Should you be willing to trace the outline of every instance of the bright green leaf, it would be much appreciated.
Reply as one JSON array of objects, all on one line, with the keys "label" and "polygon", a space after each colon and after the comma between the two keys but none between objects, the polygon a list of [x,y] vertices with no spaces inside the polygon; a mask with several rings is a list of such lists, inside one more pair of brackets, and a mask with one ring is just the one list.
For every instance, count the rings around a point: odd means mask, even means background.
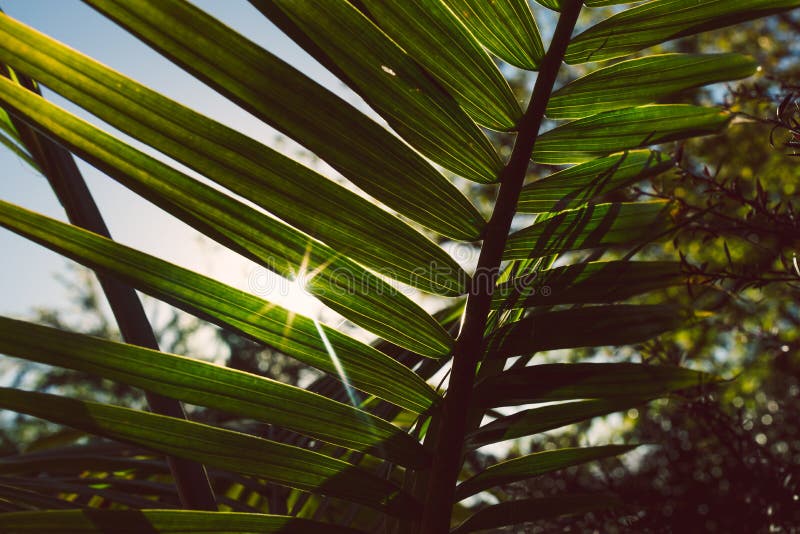
[{"label": "bright green leaf", "polygon": [[731,120],[731,115],[718,109],[684,105],[648,105],[604,112],[557,127],[541,135],[537,140],[532,159],[537,163],[550,164],[581,163],[616,152],[655,145],[685,138],[718,133]]},{"label": "bright green leaf", "polygon": [[782,12],[800,6],[800,0],[652,0],[617,14],[590,28],[573,39],[567,49],[565,59],[567,63],[574,64],[592,61],[601,61],[627,55],[642,49],[681,37],[691,35]]},{"label": "bright green leaf", "polygon": [[[349,319],[404,347],[410,342],[419,349],[420,343],[414,343],[402,326],[408,318],[428,323],[427,331],[441,330],[435,337],[443,341],[443,332],[426,313],[400,292],[345,257],[302,233],[243,204],[204,184],[185,175],[131,147],[4,78],[0,78],[0,99],[24,114],[26,118],[66,144],[90,162],[136,192],[220,242],[285,277],[302,279],[311,293]],[[461,292],[452,290],[466,285],[466,277],[453,274],[464,272],[447,256],[447,261],[455,266],[455,271],[448,265],[424,265],[406,273],[416,285],[434,286],[455,295]],[[447,354],[447,343],[430,355],[430,349],[422,349],[431,356]],[[397,315],[407,317],[395,323],[386,319]]]},{"label": "bright green leaf", "polygon": [[427,409],[436,397],[435,393],[409,369],[378,351],[330,328],[321,327],[339,361],[335,362],[313,321],[242,291],[232,288],[214,280],[168,263],[84,230],[28,211],[0,201],[0,224],[90,267],[111,273],[130,284],[187,311],[238,331],[255,340],[264,343],[308,364],[339,376],[338,364],[344,369],[351,384],[365,391],[417,412]]},{"label": "bright green leaf", "polygon": [[332,0],[326,3],[323,17],[318,3],[308,0],[260,0],[259,5],[264,5],[263,11],[269,14],[273,7],[279,9],[347,75],[345,79],[406,141],[432,160],[464,177],[480,182],[492,182],[497,180],[502,163],[486,137],[449,94],[430,78],[417,62],[368,18],[346,0]]},{"label": "bright green leaf", "polygon": [[198,78],[255,115],[308,148],[356,185],[391,208],[439,233],[456,239],[473,240],[480,234],[484,221],[472,204],[452,185],[421,157],[381,126],[368,118],[348,103],[289,65],[184,0],[142,0],[133,4],[123,0],[86,0],[89,4],[131,31],[138,37]]},{"label": "bright green leaf", "polygon": [[401,464],[420,467],[425,465],[425,456],[420,444],[391,424],[368,413],[301,389],[266,378],[192,359],[0,317],[0,353],[46,364],[78,370],[127,384],[183,401],[274,424],[351,449],[369,452]]},{"label": "bright green leaf", "polygon": [[636,150],[594,160],[568,168],[526,185],[521,192],[517,210],[522,213],[537,213],[575,208],[610,192],[644,178],[653,176],[665,171],[674,165],[674,161],[666,157],[660,152],[645,150]]},{"label": "bright green leaf", "polygon": [[[338,250],[347,250],[347,256],[387,276],[399,275],[409,282],[416,278],[402,275],[404,271],[418,272],[431,264],[454,266],[453,262],[435,244],[375,204],[251,138],[189,109],[29,28],[0,13],[0,61],[13,65],[93,113],[106,122],[269,211],[294,227]],[[397,241],[403,241],[408,246],[398,250]]]},{"label": "bright green leaf", "polygon": [[757,71],[758,65],[751,57],[736,54],[663,54],[625,61],[594,71],[556,91],[549,100],[546,113],[550,119],[578,119],[606,111],[654,103],[671,94],[688,89],[718,82],[740,79],[750,76]]},{"label": "bright green leaf", "polygon": [[442,0],[471,32],[479,42],[499,58],[515,66],[530,70],[537,70],[544,55],[544,50],[539,31],[527,0],[498,0],[490,2],[483,0]]},{"label": "bright green leaf", "polygon": [[544,6],[556,11],[561,11],[561,0],[536,0],[537,3]]},{"label": "bright green leaf", "polygon": [[165,454],[240,473],[262,477],[282,485],[343,498],[395,514],[411,513],[416,509],[415,503],[391,483],[343,461],[311,451],[228,430],[188,421],[125,408],[64,398],[52,395],[0,387],[0,408],[11,410],[65,425],[108,438],[136,444]]},{"label": "bright green leaf", "polygon": [[666,203],[658,201],[650,202],[603,204],[562,212],[512,234],[507,243],[503,259],[517,259],[536,258],[568,251],[627,244],[641,243],[658,236],[666,226],[667,221],[665,211]]},{"label": "bright green leaf", "polygon": [[[473,120],[490,129],[502,131],[512,130],[523,114],[507,82],[493,61],[470,32],[443,0],[405,0],[401,2],[387,2],[383,0],[361,0],[369,14],[387,35],[398,43],[444,86]],[[493,9],[487,15],[492,18],[495,14]]]}]

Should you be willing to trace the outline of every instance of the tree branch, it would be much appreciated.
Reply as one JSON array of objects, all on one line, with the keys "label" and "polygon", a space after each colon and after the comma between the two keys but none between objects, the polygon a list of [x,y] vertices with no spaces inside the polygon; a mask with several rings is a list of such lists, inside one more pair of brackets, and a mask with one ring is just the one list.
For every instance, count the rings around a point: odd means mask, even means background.
[{"label": "tree branch", "polygon": [[[110,239],[110,233],[94,200],[72,156],[67,150],[41,134],[14,116],[10,115],[23,143],[30,153],[53,188],[71,223]],[[96,273],[125,342],[159,351],[157,340],[140,301],[133,288],[100,271]],[[216,501],[204,466],[195,462],[179,458],[167,457],[169,465],[181,501],[184,507],[192,509],[218,511]],[[180,401],[145,391],[145,396],[150,409],[155,413],[177,418],[187,419]],[[31,91],[39,92],[34,82],[22,74],[17,73],[20,84]],[[0,75],[6,75],[5,67],[0,66]]]},{"label": "tree branch", "polygon": [[481,348],[492,297],[504,250],[520,193],[548,102],[581,7],[580,0],[565,1],[551,45],[541,65],[529,106],[520,122],[515,146],[510,159],[501,174],[501,186],[492,216],[488,224],[476,272],[468,299],[462,328],[454,349],[452,370],[448,389],[440,411],[432,424],[429,436],[433,441],[434,460],[426,482],[423,515],[420,528],[421,534],[443,534],[448,532],[456,482],[462,463],[463,444],[471,401],[476,369],[482,355]]}]

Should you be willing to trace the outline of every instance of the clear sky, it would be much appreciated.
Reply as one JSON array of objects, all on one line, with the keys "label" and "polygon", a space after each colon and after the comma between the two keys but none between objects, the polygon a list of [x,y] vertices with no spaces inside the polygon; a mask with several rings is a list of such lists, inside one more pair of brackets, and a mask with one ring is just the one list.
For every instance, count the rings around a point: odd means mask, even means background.
[{"label": "clear sky", "polygon": [[[296,145],[190,76],[79,0],[0,0],[0,4],[6,13],[62,42],[183,103],[289,154],[296,154]],[[216,278],[241,289],[252,289],[254,280],[264,288],[264,275],[255,265],[205,238],[181,222],[140,198],[90,166],[79,161],[80,167],[116,240],[170,261]],[[0,229],[0,249],[3,259],[0,281],[0,314],[23,317],[36,307],[62,307],[66,304],[64,287],[53,278],[55,273],[67,274],[67,260],[4,229]],[[194,0],[197,5],[362,108],[367,108],[358,98],[273,26],[245,0]],[[65,216],[46,180],[0,146],[0,168],[4,170],[0,185],[0,198],[63,220]],[[277,291],[263,297],[303,311],[313,309],[313,301],[290,287],[291,293]],[[109,130],[114,130],[49,91],[46,96],[63,107]]]}]

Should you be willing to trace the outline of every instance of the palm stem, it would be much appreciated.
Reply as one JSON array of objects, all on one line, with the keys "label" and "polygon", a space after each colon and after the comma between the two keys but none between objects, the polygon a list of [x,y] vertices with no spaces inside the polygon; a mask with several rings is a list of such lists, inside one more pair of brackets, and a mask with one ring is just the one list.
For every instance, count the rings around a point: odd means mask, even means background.
[{"label": "palm stem", "polygon": [[[65,149],[39,133],[12,115],[12,120],[24,144],[53,188],[71,223],[110,239],[110,233],[95,202],[71,154]],[[159,351],[158,342],[140,301],[133,288],[101,272],[96,273],[125,342]],[[168,457],[168,463],[182,504],[184,508],[217,511],[217,505],[204,465],[184,459]],[[187,419],[180,401],[145,391],[145,396],[149,407],[155,413],[177,418]],[[38,92],[33,81],[22,75],[17,75],[21,84],[30,90]]]},{"label": "palm stem", "polygon": [[528,108],[519,125],[519,130],[513,152],[501,175],[501,186],[492,216],[488,224],[475,275],[466,306],[464,321],[454,349],[452,370],[446,395],[430,436],[433,441],[434,460],[427,481],[424,498],[425,503],[420,530],[421,534],[442,534],[448,532],[456,482],[462,461],[463,444],[469,413],[476,369],[482,354],[482,342],[493,293],[510,227],[548,101],[553,89],[564,55],[581,8],[580,0],[569,0],[564,6],[551,44],[541,66]]}]

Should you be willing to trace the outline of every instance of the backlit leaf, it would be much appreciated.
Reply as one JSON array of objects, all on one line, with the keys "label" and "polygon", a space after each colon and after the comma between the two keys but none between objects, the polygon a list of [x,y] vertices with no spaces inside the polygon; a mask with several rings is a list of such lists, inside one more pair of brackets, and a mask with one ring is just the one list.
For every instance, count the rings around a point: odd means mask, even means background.
[{"label": "backlit leaf", "polygon": [[459,501],[494,486],[503,485],[537,476],[575,465],[611,456],[616,456],[634,449],[635,445],[610,445],[604,446],[550,450],[529,454],[501,462],[490,466],[483,471],[459,484],[456,489],[455,500]]},{"label": "backlit leaf", "polygon": [[512,234],[507,243],[503,259],[520,259],[535,258],[567,251],[643,242],[659,235],[666,226],[665,202],[655,201],[649,202],[603,204],[562,212]]},{"label": "backlit leaf", "polygon": [[555,92],[548,101],[547,116],[552,119],[573,119],[585,117],[605,111],[654,103],[673,93],[708,84],[748,77],[757,71],[758,65],[751,57],[736,54],[663,54],[625,61],[595,71],[574,81]]},{"label": "backlit leaf", "polygon": [[184,0],[141,0],[134,4],[123,0],[86,0],[90,5],[128,29],[140,39],[222,94],[306,147],[330,164],[350,181],[391,208],[439,233],[457,239],[473,240],[480,234],[484,221],[469,201],[421,157],[390,133],[349,104],[299,71]]},{"label": "backlit leaf", "polygon": [[574,64],[592,61],[601,61],[627,55],[642,49],[678,38],[719,28],[781,12],[800,6],[800,0],[653,0],[623,11],[593,26],[573,39],[567,49],[565,59],[567,63]]},{"label": "backlit leaf", "polygon": [[[247,136],[188,108],[90,59],[0,13],[0,61],[11,64],[94,114],[106,122],[269,211],[294,227],[338,250],[347,250],[347,256],[390,277],[396,270],[398,275],[417,258],[419,262],[409,270],[421,270],[432,263],[444,265],[453,263],[435,244],[375,204]],[[407,243],[406,247],[398,250],[397,241]]]},{"label": "backlit leaf", "polygon": [[[188,270],[181,268],[76,227],[22,209],[0,201],[0,224],[90,267],[111,273],[133,286],[189,312],[235,330],[297,359],[339,377],[340,368],[353,386],[417,412],[427,409],[436,397],[435,393],[410,370],[382,353],[331,328],[316,325],[312,320],[254,296]],[[324,333],[331,350],[320,336],[320,331]],[[338,362],[333,359],[331,351],[338,357]]]},{"label": "backlit leaf", "polygon": [[120,407],[69,399],[47,394],[0,388],[0,408],[16,411],[113,439],[136,444],[173,456],[192,460],[210,466],[261,477],[283,485],[351,500],[395,514],[412,513],[416,508],[414,502],[391,483],[343,461],[311,451],[228,430],[188,421]]},{"label": "backlit leaf", "polygon": [[582,399],[618,399],[634,397],[647,398],[657,397],[674,390],[707,385],[720,380],[708,374],[676,366],[627,363],[579,363],[575,364],[547,364],[531,366],[506,371],[479,384],[475,393],[476,405],[483,408],[543,402]]},{"label": "backlit leaf", "polygon": [[518,205],[518,211],[524,213],[535,213],[561,210],[578,207],[594,199],[639,180],[656,175],[669,169],[675,162],[659,152],[646,150],[635,150],[603,158],[596,159],[555,173],[525,186],[521,193]]},{"label": "backlit leaf", "polygon": [[604,112],[557,127],[543,134],[538,138],[532,159],[537,163],[552,164],[581,163],[616,152],[650,146],[686,138],[718,133],[731,120],[731,115],[718,109],[676,104],[642,106]]},{"label": "backlit leaf", "polygon": [[679,326],[685,320],[675,307],[664,305],[606,305],[555,311],[537,311],[516,322],[508,324],[489,337],[489,357],[506,357],[531,354],[541,351],[569,348],[632,344],[642,342]]},{"label": "backlit leaf", "polygon": [[527,0],[497,0],[489,2],[482,0],[442,0],[486,48],[502,60],[523,69],[536,70],[545,53],[539,32]]},{"label": "backlit leaf", "polygon": [[497,179],[502,163],[486,137],[449,94],[429,78],[428,74],[408,54],[365,15],[345,0],[331,0],[325,4],[323,17],[318,3],[310,0],[257,0],[269,15],[271,5],[279,9],[299,28],[347,75],[346,79],[361,96],[386,119],[390,126],[420,152],[446,168],[466,178],[480,182],[492,182]]},{"label": "backlit leaf", "polygon": [[425,456],[420,445],[406,434],[390,424],[368,413],[301,389],[263,377],[201,361],[6,318],[0,317],[0,352],[7,355],[56,366],[78,370],[134,386],[193,404],[215,408],[230,413],[271,423],[342,446],[375,454],[405,465],[425,466]]}]

